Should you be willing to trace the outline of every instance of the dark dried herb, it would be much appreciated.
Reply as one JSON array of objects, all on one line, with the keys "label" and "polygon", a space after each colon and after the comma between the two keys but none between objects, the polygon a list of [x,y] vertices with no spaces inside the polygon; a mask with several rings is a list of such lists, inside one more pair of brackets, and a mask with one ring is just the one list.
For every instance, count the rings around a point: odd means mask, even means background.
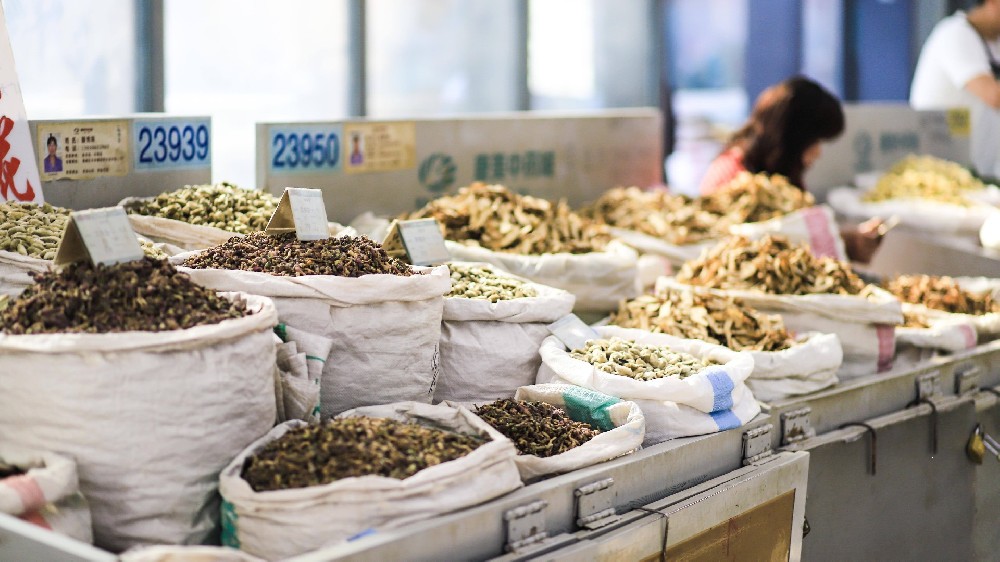
[{"label": "dark dried herb", "polygon": [[330,420],[321,424],[313,424],[292,429],[279,438],[270,442],[244,462],[242,476],[255,491],[267,491],[323,485],[344,478],[372,475],[404,479],[426,468],[463,457],[488,441],[488,437],[449,432],[416,424],[380,418],[352,417]]},{"label": "dark dried herb", "polygon": [[0,311],[0,331],[13,334],[74,333],[102,333],[132,331],[160,331],[189,328],[197,325],[216,324],[226,319],[237,318],[250,314],[243,303],[230,301],[205,288],[195,284],[187,275],[179,272],[167,262],[148,258],[109,266],[79,262],[68,265],[60,270],[31,274],[36,281]]},{"label": "dark dried herb", "polygon": [[0,480],[13,476],[23,475],[27,472],[16,465],[7,463],[0,459]]},{"label": "dark dried herb", "polygon": [[293,233],[279,234],[253,233],[244,237],[234,237],[225,243],[206,250],[185,260],[182,265],[197,269],[222,269],[252,271],[284,276],[329,275],[347,277],[358,277],[369,274],[389,274],[401,276],[411,276],[411,270],[407,264],[388,255],[382,247],[368,238],[347,236],[311,241],[299,241]]},{"label": "dark dried herb", "polygon": [[477,415],[512,441],[520,454],[548,457],[563,453],[585,443],[601,432],[584,422],[574,421],[563,409],[547,403],[535,401],[518,401],[511,399],[501,399],[491,403],[478,406],[476,411]]}]

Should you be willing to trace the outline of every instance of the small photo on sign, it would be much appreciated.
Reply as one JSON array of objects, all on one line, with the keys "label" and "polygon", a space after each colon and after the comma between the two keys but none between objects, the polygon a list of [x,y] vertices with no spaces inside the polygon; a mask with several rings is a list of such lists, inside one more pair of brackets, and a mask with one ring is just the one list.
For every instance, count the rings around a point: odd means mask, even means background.
[{"label": "small photo on sign", "polygon": [[63,161],[63,146],[61,133],[52,133],[40,139],[42,146],[39,152],[39,159],[44,177],[49,178],[64,174]]},{"label": "small photo on sign", "polygon": [[364,162],[365,158],[364,153],[364,136],[359,132],[353,132],[350,137],[350,147],[349,162],[351,166],[361,166]]}]

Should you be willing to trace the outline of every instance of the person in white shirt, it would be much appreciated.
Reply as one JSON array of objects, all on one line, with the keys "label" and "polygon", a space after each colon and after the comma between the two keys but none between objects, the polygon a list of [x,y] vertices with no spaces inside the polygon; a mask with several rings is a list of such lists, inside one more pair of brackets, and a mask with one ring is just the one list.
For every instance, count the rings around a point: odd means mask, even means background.
[{"label": "person in white shirt", "polygon": [[911,85],[909,102],[913,108],[937,110],[958,107],[969,107],[972,127],[970,143],[972,164],[980,175],[1000,178],[1000,61],[1000,0],[980,0],[978,4],[967,13],[960,11],[938,22],[923,45]]}]

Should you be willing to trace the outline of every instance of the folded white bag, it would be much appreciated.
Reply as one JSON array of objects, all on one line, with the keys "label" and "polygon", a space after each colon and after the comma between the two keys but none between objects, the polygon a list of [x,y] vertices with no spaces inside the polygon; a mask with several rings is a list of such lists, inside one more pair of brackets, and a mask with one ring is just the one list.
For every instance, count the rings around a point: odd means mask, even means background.
[{"label": "folded white bag", "polygon": [[0,479],[0,512],[15,516],[25,521],[87,543],[93,542],[90,508],[80,491],[75,461],[63,455],[6,445],[0,445],[0,461],[21,468],[26,473]]}]

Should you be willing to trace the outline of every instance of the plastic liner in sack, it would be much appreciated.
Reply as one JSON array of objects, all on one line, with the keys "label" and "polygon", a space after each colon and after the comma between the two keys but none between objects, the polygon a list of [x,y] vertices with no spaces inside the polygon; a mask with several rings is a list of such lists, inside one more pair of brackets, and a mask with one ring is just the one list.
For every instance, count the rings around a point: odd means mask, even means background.
[{"label": "plastic liner in sack", "polygon": [[638,255],[635,250],[618,240],[612,240],[603,251],[578,254],[562,253],[526,255],[494,251],[479,246],[446,241],[447,248],[455,260],[488,263],[517,276],[525,278],[539,284],[557,288],[567,291],[576,297],[575,310],[579,312],[606,312],[614,309],[622,299],[635,298],[641,291],[638,266]]},{"label": "plastic liner in sack", "polygon": [[491,401],[502,398],[511,398],[519,387],[533,383],[541,362],[538,349],[543,339],[550,334],[547,325],[570,313],[574,304],[574,296],[565,291],[528,282],[527,287],[534,290],[538,296],[491,302],[487,300],[458,297],[445,297],[440,342],[440,373],[434,395],[435,402],[448,401],[468,403]]},{"label": "plastic liner in sack", "polygon": [[676,352],[687,353],[701,359],[710,359],[717,363],[688,378],[668,377],[646,381],[608,373],[584,361],[572,358],[564,345],[554,335],[546,339],[541,346],[542,365],[539,370],[537,383],[562,383],[573,384],[637,403],[646,417],[646,433],[643,445],[648,446],[672,438],[706,434],[738,427],[752,420],[760,411],[760,406],[745,382],[753,370],[753,356],[748,352],[736,352],[714,344],[640,330],[609,326],[595,328],[602,338],[619,337],[642,345],[665,346]]},{"label": "plastic liner in sack", "polygon": [[218,540],[217,474],[232,457],[271,427],[275,418],[273,326],[278,322],[274,304],[267,299],[244,294],[253,315],[183,330],[92,334],[0,335],[0,442],[53,451],[76,459],[80,489],[91,505],[95,544],[117,553],[135,545],[204,543]]},{"label": "plastic liner in sack", "polygon": [[681,245],[676,245],[654,236],[639,231],[616,228],[610,228],[611,234],[624,243],[633,248],[643,255],[655,255],[666,259],[668,263],[674,266],[679,266],[688,261],[698,258],[704,250],[713,246],[718,243],[717,239],[707,240]]},{"label": "plastic liner in sack", "polygon": [[325,419],[351,408],[409,400],[431,403],[438,373],[438,347],[445,294],[450,291],[451,281],[447,267],[414,268],[414,275],[406,277],[387,274],[365,275],[357,278],[333,276],[281,276],[249,271],[187,268],[179,265],[191,254],[180,254],[170,260],[198,284],[218,290],[237,290],[269,297],[275,302],[280,322],[290,327],[331,339],[334,343],[324,365],[321,387],[321,415]]},{"label": "plastic liner in sack", "polygon": [[334,343],[331,339],[290,327],[280,323],[274,330],[283,343],[279,344],[277,360],[281,378],[282,399],[279,411],[279,420],[300,419],[306,421],[320,421],[320,404],[321,384],[323,369]]},{"label": "plastic liner in sack", "polygon": [[722,290],[679,284],[673,277],[659,279],[658,287],[671,287],[688,290],[695,289],[718,295],[740,298],[748,305],[762,312],[781,315],[786,328],[798,333],[815,332],[837,335],[843,351],[843,360],[837,376],[842,380],[884,372],[892,369],[895,350],[895,326],[903,323],[901,303],[892,295],[879,287],[870,286],[871,296],[823,294],[799,295],[778,295],[746,290]]},{"label": "plastic liner in sack", "polygon": [[570,384],[540,384],[526,386],[518,389],[513,399],[521,401],[539,401],[563,408],[573,420],[587,423],[602,432],[589,441],[566,452],[548,457],[518,454],[515,459],[521,478],[528,482],[544,476],[564,473],[590,466],[628,454],[640,448],[645,435],[645,416],[635,403]]},{"label": "plastic liner in sack", "polygon": [[466,456],[429,467],[403,480],[375,475],[346,478],[315,487],[255,492],[241,476],[245,459],[265,445],[305,422],[293,421],[280,425],[245,449],[220,474],[220,488],[223,498],[223,543],[269,560],[282,559],[344,541],[363,532],[376,532],[482,503],[520,487],[521,481],[515,462],[516,450],[512,442],[465,408],[409,402],[361,408],[342,413],[339,417],[363,416],[416,422],[438,429],[491,436],[492,441],[482,445]]},{"label": "plastic liner in sack", "polygon": [[770,402],[789,397],[807,394],[835,385],[839,381],[837,374],[843,360],[843,353],[838,336],[833,334],[808,333],[801,336],[791,348],[777,351],[749,351],[754,359],[754,369],[746,383],[759,401]]},{"label": "plastic liner in sack", "polygon": [[847,260],[845,245],[833,210],[825,204],[798,210],[766,221],[734,225],[730,227],[730,233],[756,240],[770,234],[780,234],[786,236],[793,242],[805,243],[809,245],[812,253],[818,257],[830,257],[840,260]]},{"label": "plastic liner in sack", "polygon": [[93,541],[90,509],[79,489],[76,465],[73,460],[63,455],[0,444],[0,462],[18,467],[26,473],[0,479],[0,513],[6,513],[43,528],[89,543]]},{"label": "plastic liner in sack", "polygon": [[[903,310],[925,315],[929,328],[906,327],[900,326],[895,329],[897,349],[906,346],[950,352],[962,351],[976,347],[978,339],[974,316],[962,314],[952,314],[941,311],[929,309],[921,305],[914,305],[903,302]],[[993,316],[1000,317],[1000,313]]]},{"label": "plastic liner in sack", "polygon": [[18,296],[25,288],[35,283],[30,276],[31,272],[41,273],[47,271],[52,265],[51,261],[22,255],[18,253],[0,250],[0,295]]}]

